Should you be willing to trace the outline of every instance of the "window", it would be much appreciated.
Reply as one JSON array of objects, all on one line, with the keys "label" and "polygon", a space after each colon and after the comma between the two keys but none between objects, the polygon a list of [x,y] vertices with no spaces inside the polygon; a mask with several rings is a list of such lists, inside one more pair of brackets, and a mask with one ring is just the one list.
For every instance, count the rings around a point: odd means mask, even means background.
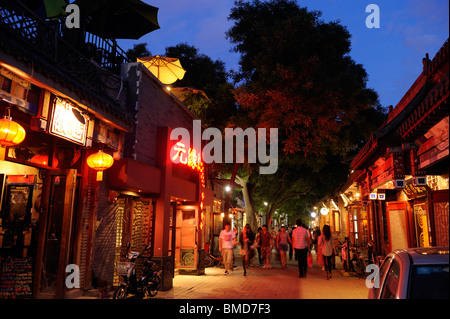
[{"label": "window", "polygon": [[422,265],[420,266],[414,266],[412,272],[410,288],[410,299],[449,299],[449,265]]},{"label": "window", "polygon": [[397,292],[399,284],[400,271],[400,267],[399,263],[395,260],[393,260],[392,265],[387,276],[384,284],[383,291],[381,297],[381,299],[395,299],[397,296]]},{"label": "window", "polygon": [[372,289],[374,290],[374,295],[377,296],[378,296],[381,285],[381,281],[389,268],[392,258],[391,257],[387,257],[383,263],[379,271],[379,273],[380,287],[378,287],[378,288],[374,286]]}]

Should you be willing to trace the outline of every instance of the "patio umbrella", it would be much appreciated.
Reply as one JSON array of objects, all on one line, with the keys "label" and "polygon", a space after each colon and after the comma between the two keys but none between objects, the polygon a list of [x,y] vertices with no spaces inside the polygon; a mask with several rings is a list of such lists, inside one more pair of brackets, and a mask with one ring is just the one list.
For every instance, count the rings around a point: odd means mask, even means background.
[{"label": "patio umbrella", "polygon": [[175,58],[166,57],[157,55],[157,56],[146,57],[142,58],[138,58],[137,61],[143,63],[149,70],[153,74],[164,84],[171,84],[178,80],[180,80],[184,77],[185,71],[181,65],[179,60]]},{"label": "patio umbrella", "polygon": [[157,19],[158,8],[149,5],[139,0],[77,0],[73,2],[79,6],[81,15],[85,18],[89,16],[89,19],[85,19],[86,23],[86,31],[104,38],[115,39],[138,39],[144,35],[160,28]]}]

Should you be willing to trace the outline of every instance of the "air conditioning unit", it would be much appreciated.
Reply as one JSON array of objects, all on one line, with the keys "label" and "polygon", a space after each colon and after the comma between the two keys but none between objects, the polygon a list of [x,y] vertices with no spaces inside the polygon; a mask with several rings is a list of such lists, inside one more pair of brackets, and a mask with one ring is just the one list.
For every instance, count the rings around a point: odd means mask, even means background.
[{"label": "air conditioning unit", "polygon": [[405,188],[405,179],[397,179],[395,180],[394,181],[394,188],[401,188],[399,189]]},{"label": "air conditioning unit", "polygon": [[427,185],[426,180],[426,176],[417,176],[419,177],[414,177],[413,180],[413,185],[416,186],[425,186]]}]

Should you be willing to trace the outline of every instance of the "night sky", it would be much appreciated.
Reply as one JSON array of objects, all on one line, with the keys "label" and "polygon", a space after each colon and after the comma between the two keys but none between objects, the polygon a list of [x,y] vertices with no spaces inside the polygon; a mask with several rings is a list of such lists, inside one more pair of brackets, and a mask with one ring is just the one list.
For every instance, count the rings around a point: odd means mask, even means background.
[{"label": "night sky", "polygon": [[[414,82],[422,71],[422,59],[427,52],[432,59],[449,36],[449,0],[368,0],[298,0],[299,6],[305,6],[310,10],[318,10],[322,12],[322,18],[325,22],[340,20],[341,24],[347,27],[352,37],[352,50],[350,54],[357,63],[363,64],[369,76],[368,87],[378,92],[382,106],[396,105]],[[227,70],[238,68],[238,55],[230,51],[232,45],[225,37],[225,32],[233,25],[227,19],[235,0],[143,0],[147,3],[159,8],[158,19],[161,29],[148,34],[137,40],[119,40],[119,45],[126,50],[135,44],[145,42],[152,55],[163,55],[166,47],[185,42],[198,48],[200,53],[206,54],[214,60],[219,59],[225,62]],[[372,3],[378,5],[380,12],[380,28],[367,29],[366,18],[371,14],[366,12],[366,6]]]}]

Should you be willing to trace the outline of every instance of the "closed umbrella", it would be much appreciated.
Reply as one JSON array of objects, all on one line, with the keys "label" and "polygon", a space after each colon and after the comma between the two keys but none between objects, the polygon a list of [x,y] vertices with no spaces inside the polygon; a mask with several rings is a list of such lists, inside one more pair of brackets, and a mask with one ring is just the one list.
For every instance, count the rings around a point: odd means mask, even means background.
[{"label": "closed umbrella", "polygon": [[138,39],[144,35],[160,28],[157,19],[158,8],[149,5],[139,0],[77,0],[73,2],[79,6],[81,15],[85,18],[88,17],[86,25],[86,31],[104,38],[115,39]]},{"label": "closed umbrella", "polygon": [[178,80],[180,80],[184,77],[185,71],[181,65],[179,60],[175,58],[166,57],[157,55],[157,56],[146,57],[142,58],[138,58],[137,61],[143,63],[149,71],[153,74],[164,84],[171,84]]}]

